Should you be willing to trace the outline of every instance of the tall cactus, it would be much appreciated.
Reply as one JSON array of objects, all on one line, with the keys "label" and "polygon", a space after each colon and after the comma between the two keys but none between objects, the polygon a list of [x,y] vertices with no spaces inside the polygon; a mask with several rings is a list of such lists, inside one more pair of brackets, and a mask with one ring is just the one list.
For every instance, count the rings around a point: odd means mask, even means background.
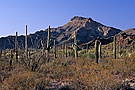
[{"label": "tall cactus", "polygon": [[88,53],[89,45],[89,44],[87,44],[87,51]]},{"label": "tall cactus", "polygon": [[56,58],[56,40],[54,40],[54,46],[53,49],[54,47],[53,53],[54,51],[54,58]]},{"label": "tall cactus", "polygon": [[9,65],[12,66],[13,60],[13,54],[11,49],[10,52],[10,56]]},{"label": "tall cactus", "polygon": [[44,54],[44,44],[42,39],[41,42],[42,52],[41,52],[43,56]]},{"label": "tall cactus", "polygon": [[78,57],[77,44],[77,35],[75,30],[74,35],[74,55],[76,59]]},{"label": "tall cactus", "polygon": [[119,54],[119,58],[121,58],[121,52],[122,54],[121,49],[121,36],[120,35],[118,36],[120,41],[119,41],[118,45],[119,44],[118,48],[119,52],[118,50]]},{"label": "tall cactus", "polygon": [[65,57],[67,57],[67,45],[65,43]]},{"label": "tall cactus", "polygon": [[2,50],[0,48],[0,58],[2,55]]},{"label": "tall cactus", "polygon": [[98,50],[98,40],[96,40],[95,43],[95,50],[96,62],[98,65],[98,57],[99,59]]},{"label": "tall cactus", "polygon": [[49,24],[48,30],[47,43],[47,51],[46,55],[48,56],[46,56],[49,61],[49,57],[50,47],[50,26]]},{"label": "tall cactus", "polygon": [[64,50],[65,52],[64,44],[65,46],[64,42],[62,45],[62,56],[63,58],[65,54]]},{"label": "tall cactus", "polygon": [[74,44],[71,44],[71,56],[74,56]]},{"label": "tall cactus", "polygon": [[28,57],[29,59],[31,55],[31,51],[29,49],[28,53]]},{"label": "tall cactus", "polygon": [[100,41],[99,46],[99,60],[101,60],[102,56],[102,45]]},{"label": "tall cactus", "polygon": [[26,60],[28,60],[28,46],[27,33],[27,26],[26,24],[25,31],[26,35],[25,36],[25,52]]},{"label": "tall cactus", "polygon": [[15,43],[15,50],[16,58],[16,62],[18,62],[18,33],[16,31]]},{"label": "tall cactus", "polygon": [[114,36],[113,41],[113,49],[114,59],[116,59],[116,36]]},{"label": "tall cactus", "polygon": [[69,56],[73,55],[72,54],[72,43],[69,50]]}]

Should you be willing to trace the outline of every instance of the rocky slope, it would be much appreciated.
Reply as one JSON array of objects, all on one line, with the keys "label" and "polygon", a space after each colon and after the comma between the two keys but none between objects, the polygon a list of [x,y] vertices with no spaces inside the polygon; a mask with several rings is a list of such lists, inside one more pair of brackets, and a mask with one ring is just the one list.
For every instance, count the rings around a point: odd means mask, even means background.
[{"label": "rocky slope", "polygon": [[135,28],[131,28],[124,31],[124,32],[128,34],[129,35],[135,35]]},{"label": "rocky slope", "polygon": [[[69,44],[73,42],[74,32],[75,31],[77,31],[77,36],[78,44],[81,44],[89,42],[93,40],[98,37],[101,38],[107,38],[115,35],[122,31],[120,30],[112,27],[108,27],[100,23],[95,21],[90,18],[86,18],[77,16],[75,16],[66,24],[60,27],[56,28],[51,28],[51,38],[52,40],[56,39],[56,43],[59,44],[65,43]],[[43,40],[45,44],[46,43],[47,33],[47,29],[43,30],[45,31],[39,31],[33,34],[28,35],[28,47],[35,48],[40,48],[41,46],[40,41]],[[14,41],[15,37],[13,36],[10,36],[6,37],[0,38],[0,49],[13,48],[14,48]],[[24,40],[25,40],[24,36],[19,36],[18,39],[20,48],[24,48]]]},{"label": "rocky slope", "polygon": [[117,35],[117,40],[119,43],[119,44],[123,45],[120,47],[127,48],[135,48],[135,29],[133,28],[129,29],[128,29],[122,32]]}]

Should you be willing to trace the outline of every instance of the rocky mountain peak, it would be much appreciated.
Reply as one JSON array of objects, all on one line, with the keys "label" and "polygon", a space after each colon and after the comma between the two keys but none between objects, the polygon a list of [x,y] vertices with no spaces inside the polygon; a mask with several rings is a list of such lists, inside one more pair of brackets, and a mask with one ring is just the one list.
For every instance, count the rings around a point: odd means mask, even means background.
[{"label": "rocky mountain peak", "polygon": [[94,21],[90,18],[87,18],[79,16],[74,16],[73,19],[72,17],[70,21],[79,20],[85,20]]},{"label": "rocky mountain peak", "polygon": [[124,32],[130,35],[135,35],[135,28],[131,28],[124,31]]}]

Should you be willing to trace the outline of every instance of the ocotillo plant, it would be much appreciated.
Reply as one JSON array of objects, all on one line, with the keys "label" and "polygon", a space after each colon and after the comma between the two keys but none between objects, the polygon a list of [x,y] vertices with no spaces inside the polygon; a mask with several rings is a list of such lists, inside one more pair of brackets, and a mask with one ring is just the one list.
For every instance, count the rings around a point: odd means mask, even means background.
[{"label": "ocotillo plant", "polygon": [[65,57],[67,57],[67,45],[65,43]]},{"label": "ocotillo plant", "polygon": [[113,49],[114,59],[116,59],[116,36],[114,36],[113,41]]},{"label": "ocotillo plant", "polygon": [[54,58],[56,58],[56,40],[54,40],[54,46],[53,49],[54,47],[53,53],[54,51]]},{"label": "ocotillo plant", "polygon": [[99,60],[101,60],[102,56],[102,45],[100,41],[99,46]]},{"label": "ocotillo plant", "polygon": [[25,52],[26,60],[28,60],[28,46],[27,42],[28,44],[27,37],[27,26],[26,24],[25,33],[26,31],[25,40]]},{"label": "ocotillo plant", "polygon": [[75,30],[74,35],[74,55],[76,59],[78,57],[77,44],[77,35]]},{"label": "ocotillo plant", "polygon": [[48,30],[47,43],[47,50],[46,54],[47,56],[46,57],[49,61],[49,57],[50,47],[50,26],[49,24]]},{"label": "ocotillo plant", "polygon": [[15,50],[16,58],[16,62],[18,62],[18,33],[16,31],[15,43]]},{"label": "ocotillo plant", "polygon": [[99,59],[98,50],[98,40],[96,40],[95,43],[95,50],[96,62],[98,65],[98,57]]}]

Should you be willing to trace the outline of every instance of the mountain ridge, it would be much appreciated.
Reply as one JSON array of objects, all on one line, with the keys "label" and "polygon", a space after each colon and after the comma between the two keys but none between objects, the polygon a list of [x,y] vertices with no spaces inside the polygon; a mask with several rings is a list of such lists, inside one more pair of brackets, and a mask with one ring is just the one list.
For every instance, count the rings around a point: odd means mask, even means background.
[{"label": "mountain ridge", "polygon": [[[56,43],[59,44],[65,43],[69,44],[73,43],[74,31],[78,32],[77,33],[77,40],[79,45],[85,43],[86,43],[98,37],[101,38],[107,38],[115,35],[122,31],[122,30],[111,27],[106,26],[100,23],[95,21],[91,18],[87,18],[78,16],[74,16],[76,17],[71,18],[71,20],[66,24],[62,26],[55,28],[51,28],[51,38],[52,40],[56,40]],[[44,41],[44,45],[46,45],[47,33],[47,29],[39,31],[38,31],[32,34],[29,34],[28,37],[28,47],[31,48],[40,48],[41,46],[40,41],[42,40]],[[6,37],[0,38],[0,49],[9,48],[14,48],[14,42],[15,36],[10,36]],[[23,36],[18,36],[19,47],[22,48],[20,47],[24,48],[25,37]],[[5,47],[4,45],[5,43]]]}]

